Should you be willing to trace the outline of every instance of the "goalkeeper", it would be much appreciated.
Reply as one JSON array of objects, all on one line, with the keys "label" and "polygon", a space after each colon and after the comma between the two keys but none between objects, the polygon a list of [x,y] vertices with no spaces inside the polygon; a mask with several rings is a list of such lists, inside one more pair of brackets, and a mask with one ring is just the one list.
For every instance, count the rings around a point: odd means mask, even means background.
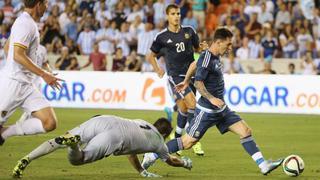
[{"label": "goalkeeper", "polygon": [[151,173],[141,167],[137,154],[149,152],[154,152],[165,162],[170,166],[183,167],[190,170],[192,167],[192,161],[186,157],[180,159],[170,155],[164,140],[172,131],[172,127],[166,118],[159,118],[153,125],[145,121],[137,119],[135,120],[131,120],[115,116],[107,115],[97,115],[73,129],[67,132],[66,134],[47,141],[42,144],[26,156],[19,160],[13,171],[13,177],[21,177],[24,170],[30,162],[40,157],[50,153],[60,148],[68,147],[68,158],[70,163],[75,166],[93,162],[102,159],[111,155],[128,155],[128,158],[133,167],[144,177],[161,177],[161,176]]}]

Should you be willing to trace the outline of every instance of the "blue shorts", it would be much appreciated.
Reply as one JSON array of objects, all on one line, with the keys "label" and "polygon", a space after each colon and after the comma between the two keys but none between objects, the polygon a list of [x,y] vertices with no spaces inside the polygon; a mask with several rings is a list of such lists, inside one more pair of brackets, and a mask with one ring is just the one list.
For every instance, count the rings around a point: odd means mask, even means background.
[{"label": "blue shorts", "polygon": [[216,113],[210,113],[201,109],[200,110],[197,104],[197,108],[195,110],[195,115],[186,131],[187,131],[187,134],[197,139],[201,139],[202,137],[209,128],[213,126],[217,126],[217,128],[220,132],[222,134],[226,133],[231,125],[241,120],[240,116],[238,115],[233,111],[232,111],[226,106],[224,110],[220,112]]},{"label": "blue shorts", "polygon": [[180,99],[184,99],[184,98],[188,93],[193,92],[195,95],[196,90],[193,85],[194,84],[190,83],[189,87],[185,89],[186,90],[180,93],[179,93],[175,91],[175,86],[180,83],[184,80],[184,76],[169,76],[168,78],[169,90],[170,94],[175,101],[179,100]]}]

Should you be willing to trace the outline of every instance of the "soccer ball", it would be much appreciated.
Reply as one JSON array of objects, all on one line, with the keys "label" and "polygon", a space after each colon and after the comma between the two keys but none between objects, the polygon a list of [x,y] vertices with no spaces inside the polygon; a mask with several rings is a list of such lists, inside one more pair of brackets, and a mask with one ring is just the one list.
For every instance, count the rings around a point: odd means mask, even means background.
[{"label": "soccer ball", "polygon": [[286,174],[293,177],[298,176],[303,172],[304,168],[304,162],[301,157],[300,157],[297,155],[291,155],[287,157],[286,157],[284,161],[283,162],[283,169]]}]

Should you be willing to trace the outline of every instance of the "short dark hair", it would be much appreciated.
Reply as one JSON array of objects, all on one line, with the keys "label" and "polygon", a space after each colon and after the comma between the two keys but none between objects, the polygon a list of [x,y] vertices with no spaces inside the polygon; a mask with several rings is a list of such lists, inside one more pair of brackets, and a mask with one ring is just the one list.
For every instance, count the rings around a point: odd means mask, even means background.
[{"label": "short dark hair", "polygon": [[232,38],[233,36],[233,34],[228,28],[222,27],[217,29],[216,30],[213,37],[213,41],[221,40],[225,40],[229,38]]},{"label": "short dark hair", "polygon": [[163,118],[159,118],[153,125],[156,127],[160,134],[162,134],[164,137],[164,139],[168,137],[173,129],[171,124],[168,120],[168,119],[161,117]]},{"label": "short dark hair", "polygon": [[24,0],[24,4],[26,8],[31,8],[36,7],[34,6],[38,3],[42,3],[45,1],[43,0]]},{"label": "short dark hair", "polygon": [[169,4],[166,8],[166,14],[168,15],[170,10],[173,9],[180,9],[178,5],[174,4]]}]

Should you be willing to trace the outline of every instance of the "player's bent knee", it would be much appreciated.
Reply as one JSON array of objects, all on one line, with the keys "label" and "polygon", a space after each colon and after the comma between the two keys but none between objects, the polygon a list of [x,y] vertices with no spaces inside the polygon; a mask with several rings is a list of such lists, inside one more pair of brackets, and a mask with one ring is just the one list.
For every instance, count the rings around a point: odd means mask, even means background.
[{"label": "player's bent knee", "polygon": [[245,128],[240,135],[240,138],[244,138],[252,135],[252,131],[251,128],[247,127],[245,127]]},{"label": "player's bent knee", "polygon": [[48,118],[42,121],[43,123],[43,127],[46,131],[47,132],[51,131],[56,129],[57,125],[56,121],[57,122],[55,118]]}]

